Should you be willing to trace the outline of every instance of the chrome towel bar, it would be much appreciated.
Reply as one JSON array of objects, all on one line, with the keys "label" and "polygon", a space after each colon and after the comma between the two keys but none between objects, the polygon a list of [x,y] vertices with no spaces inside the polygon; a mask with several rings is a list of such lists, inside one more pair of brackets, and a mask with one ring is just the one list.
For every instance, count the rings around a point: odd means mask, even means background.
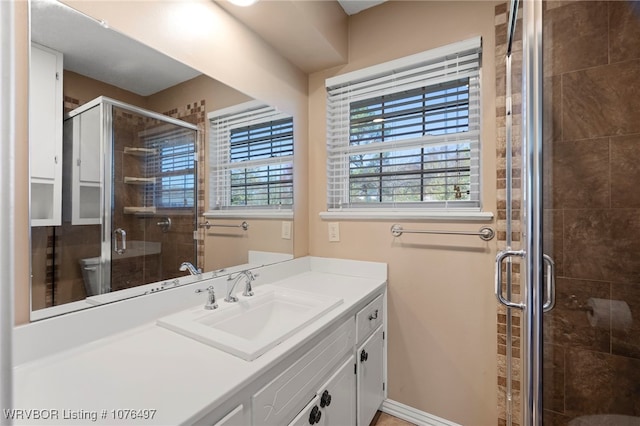
[{"label": "chrome towel bar", "polygon": [[437,234],[454,235],[471,235],[478,236],[485,241],[489,241],[493,239],[495,235],[495,231],[491,228],[486,226],[481,228],[478,232],[468,231],[451,231],[429,230],[420,230],[404,229],[400,224],[394,224],[391,228],[391,232],[394,237],[398,237],[405,233]]},{"label": "chrome towel bar", "polygon": [[203,222],[205,223],[199,223],[198,226],[206,228],[207,230],[211,228],[212,227],[219,227],[236,228],[240,228],[244,230],[245,231],[247,231],[249,227],[249,224],[245,221],[238,225],[226,224],[217,224],[211,223],[208,221]]}]

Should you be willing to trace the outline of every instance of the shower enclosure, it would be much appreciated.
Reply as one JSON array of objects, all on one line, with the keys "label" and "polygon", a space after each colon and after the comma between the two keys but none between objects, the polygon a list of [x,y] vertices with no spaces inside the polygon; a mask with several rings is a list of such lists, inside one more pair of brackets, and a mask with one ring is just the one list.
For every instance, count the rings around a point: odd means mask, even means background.
[{"label": "shower enclosure", "polygon": [[503,407],[500,424],[597,426],[602,425],[640,425],[640,192],[637,188],[640,171],[640,1],[586,1],[568,2],[514,1],[508,5],[505,69],[505,115],[506,236],[497,259],[496,291],[501,302],[504,328],[499,325],[499,337],[505,340],[506,367],[500,390]]},{"label": "shower enclosure", "polygon": [[100,97],[68,112],[64,125],[63,189],[63,225],[56,230],[54,263],[58,268],[57,275],[59,288],[55,289],[60,296],[66,286],[82,287],[86,298],[183,275],[179,270],[180,263],[186,261],[196,264],[196,245],[193,237],[196,219],[196,153],[197,126],[104,97]]}]

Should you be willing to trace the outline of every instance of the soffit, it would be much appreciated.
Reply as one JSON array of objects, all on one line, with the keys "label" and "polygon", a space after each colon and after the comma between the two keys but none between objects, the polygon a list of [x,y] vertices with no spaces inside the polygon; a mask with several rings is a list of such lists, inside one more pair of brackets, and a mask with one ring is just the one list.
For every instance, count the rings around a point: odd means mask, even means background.
[{"label": "soffit", "polygon": [[337,1],[307,0],[261,0],[249,7],[239,7],[225,0],[216,0],[216,3],[275,48],[280,54],[306,73],[310,73],[346,63],[348,51],[348,16]]}]

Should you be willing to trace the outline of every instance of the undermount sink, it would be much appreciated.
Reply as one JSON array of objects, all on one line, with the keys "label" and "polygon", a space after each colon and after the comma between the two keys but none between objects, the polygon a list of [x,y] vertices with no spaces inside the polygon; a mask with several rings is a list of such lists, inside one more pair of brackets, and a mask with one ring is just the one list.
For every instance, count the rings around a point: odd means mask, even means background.
[{"label": "undermount sink", "polygon": [[321,316],[342,303],[343,299],[314,294],[270,285],[254,287],[254,297],[239,296],[239,302],[229,303],[219,300],[219,308],[214,310],[206,310],[201,306],[174,314],[157,320],[158,325],[249,361],[254,360]]}]

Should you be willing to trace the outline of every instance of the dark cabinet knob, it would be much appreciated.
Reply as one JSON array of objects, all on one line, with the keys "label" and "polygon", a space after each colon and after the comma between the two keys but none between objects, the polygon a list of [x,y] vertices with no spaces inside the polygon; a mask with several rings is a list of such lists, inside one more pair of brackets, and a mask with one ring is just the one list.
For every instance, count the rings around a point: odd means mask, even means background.
[{"label": "dark cabinet knob", "polygon": [[322,414],[318,406],[314,406],[311,411],[310,413],[309,420],[309,424],[313,425],[314,424],[319,422],[321,418],[321,414]]},{"label": "dark cabinet knob", "polygon": [[368,353],[363,349],[361,352],[360,357],[361,362],[363,362],[367,361],[368,357]]},{"label": "dark cabinet knob", "polygon": [[331,396],[328,391],[329,390],[325,390],[322,395],[321,398],[320,403],[320,407],[324,408],[325,406],[329,406],[331,402]]}]

